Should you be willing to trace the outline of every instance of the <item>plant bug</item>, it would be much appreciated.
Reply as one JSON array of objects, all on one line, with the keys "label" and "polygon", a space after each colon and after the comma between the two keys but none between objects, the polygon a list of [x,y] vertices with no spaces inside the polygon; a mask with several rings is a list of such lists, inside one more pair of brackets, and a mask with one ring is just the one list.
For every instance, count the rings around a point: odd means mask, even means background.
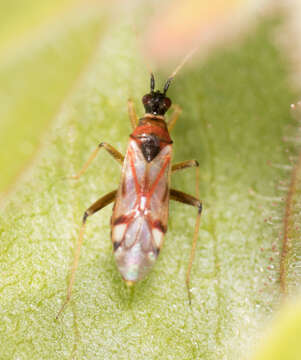
[{"label": "plant bug", "polygon": [[[129,140],[126,155],[124,156],[112,146],[104,142],[99,144],[78,174],[71,178],[78,179],[86,170],[101,149],[105,149],[112,157],[122,165],[122,173],[119,188],[107,194],[99,199],[84,212],[69,283],[66,299],[57,315],[57,319],[69,301],[71,297],[76,271],[78,264],[87,218],[114,201],[113,212],[111,219],[111,235],[116,262],[120,273],[127,285],[132,285],[146,275],[155,262],[159,254],[167,228],[169,200],[173,200],[196,207],[198,209],[189,263],[186,275],[186,284],[190,304],[191,300],[189,284],[191,268],[194,256],[199,229],[202,209],[202,204],[199,198],[199,177],[198,173],[199,165],[196,160],[184,161],[171,166],[172,148],[172,141],[169,134],[176,122],[181,111],[178,106],[174,106],[174,111],[167,123],[164,115],[171,106],[171,101],[166,95],[171,82],[178,71],[192,54],[189,54],[168,79],[165,84],[162,92],[155,89],[155,80],[152,72],[150,82],[150,92],[143,96],[142,101],[146,114],[138,120],[132,100],[128,100],[128,111],[133,130]],[[170,188],[170,178],[172,173],[191,167],[196,168],[196,197],[187,194],[177,190]]]}]

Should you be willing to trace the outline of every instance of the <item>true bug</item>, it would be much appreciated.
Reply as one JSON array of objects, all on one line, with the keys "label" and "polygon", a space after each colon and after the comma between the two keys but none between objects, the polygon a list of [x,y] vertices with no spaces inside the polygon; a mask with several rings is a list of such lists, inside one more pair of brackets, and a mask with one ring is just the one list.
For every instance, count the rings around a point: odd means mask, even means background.
[{"label": "true bug", "polygon": [[[202,209],[202,205],[198,193],[198,171],[199,163],[195,160],[190,160],[171,165],[172,143],[169,133],[175,124],[181,111],[177,105],[168,123],[165,119],[165,114],[171,105],[171,101],[166,95],[169,86],[176,73],[182,65],[182,63],[166,82],[162,92],[155,90],[155,80],[151,72],[150,92],[143,96],[142,101],[146,112],[144,116],[138,121],[132,100],[128,100],[128,110],[133,130],[130,137],[125,158],[118,150],[107,143],[103,142],[99,144],[81,170],[74,178],[78,179],[86,170],[99,151],[102,147],[116,160],[122,165],[122,173],[119,188],[103,196],[88,208],[84,213],[67,293],[66,299],[57,316],[58,317],[70,299],[85,229],[87,218],[114,201],[113,212],[111,219],[111,235],[117,266],[123,278],[128,285],[132,285],[146,275],[158,257],[167,228],[169,199],[175,200],[196,207],[198,210],[189,263],[186,276],[186,283],[190,302],[189,282],[191,268],[195,250]],[[197,196],[195,197],[174,189],[170,189],[170,177],[171,173],[190,167],[195,167],[197,171]]]}]

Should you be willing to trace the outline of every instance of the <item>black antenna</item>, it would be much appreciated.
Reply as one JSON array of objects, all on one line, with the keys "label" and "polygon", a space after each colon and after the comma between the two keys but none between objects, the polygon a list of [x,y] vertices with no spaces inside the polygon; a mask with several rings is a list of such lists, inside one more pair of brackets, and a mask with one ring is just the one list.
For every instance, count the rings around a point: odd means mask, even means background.
[{"label": "black antenna", "polygon": [[155,81],[153,73],[151,72],[150,87],[151,93],[155,92],[154,91],[155,85]]},{"label": "black antenna", "polygon": [[174,77],[172,76],[173,77],[169,77],[166,82],[164,86],[163,93],[165,95],[170,85],[172,80],[173,80]]}]

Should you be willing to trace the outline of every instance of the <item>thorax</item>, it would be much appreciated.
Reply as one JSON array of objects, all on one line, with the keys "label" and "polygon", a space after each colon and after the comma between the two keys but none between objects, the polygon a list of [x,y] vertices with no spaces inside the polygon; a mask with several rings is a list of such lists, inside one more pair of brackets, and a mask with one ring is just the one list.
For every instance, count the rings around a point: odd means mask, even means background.
[{"label": "thorax", "polygon": [[147,114],[140,119],[138,125],[130,136],[137,144],[141,150],[146,161],[151,162],[159,153],[165,146],[172,144],[172,141],[170,137],[166,123],[163,116],[159,116]]}]

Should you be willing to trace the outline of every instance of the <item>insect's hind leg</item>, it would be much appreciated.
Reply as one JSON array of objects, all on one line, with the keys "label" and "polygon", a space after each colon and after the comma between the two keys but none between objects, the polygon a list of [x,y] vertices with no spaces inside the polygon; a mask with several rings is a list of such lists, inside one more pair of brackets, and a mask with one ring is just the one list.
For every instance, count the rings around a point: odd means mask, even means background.
[{"label": "insect's hind leg", "polygon": [[71,176],[72,179],[79,179],[82,174],[86,171],[89,166],[96,157],[99,151],[103,148],[117,161],[122,165],[124,160],[124,156],[116,149],[111,145],[105,142],[101,142],[97,147],[92,153],[80,171],[75,175]]},{"label": "insect's hind leg", "polygon": [[175,104],[173,107],[174,110],[167,124],[168,129],[169,133],[173,128],[175,124],[178,119],[180,114],[181,114],[182,110],[179,106]]},{"label": "insect's hind leg", "polygon": [[103,208],[113,202],[116,197],[117,190],[115,190],[102,197],[89,207],[84,213],[81,226],[77,244],[76,248],[69,282],[66,299],[58,313],[55,319],[59,319],[58,318],[70,300],[72,294],[72,290],[75,278],[75,273],[77,269],[80,255],[81,246],[82,246],[85,228],[87,218]]},{"label": "insect's hind leg", "polygon": [[190,283],[190,277],[191,269],[194,258],[199,230],[202,210],[202,202],[197,198],[183,192],[174,189],[170,189],[170,198],[173,200],[186,204],[193,206],[198,208],[198,211],[195,226],[192,245],[189,262],[186,274],[186,285],[188,294],[189,304],[191,304]]}]

